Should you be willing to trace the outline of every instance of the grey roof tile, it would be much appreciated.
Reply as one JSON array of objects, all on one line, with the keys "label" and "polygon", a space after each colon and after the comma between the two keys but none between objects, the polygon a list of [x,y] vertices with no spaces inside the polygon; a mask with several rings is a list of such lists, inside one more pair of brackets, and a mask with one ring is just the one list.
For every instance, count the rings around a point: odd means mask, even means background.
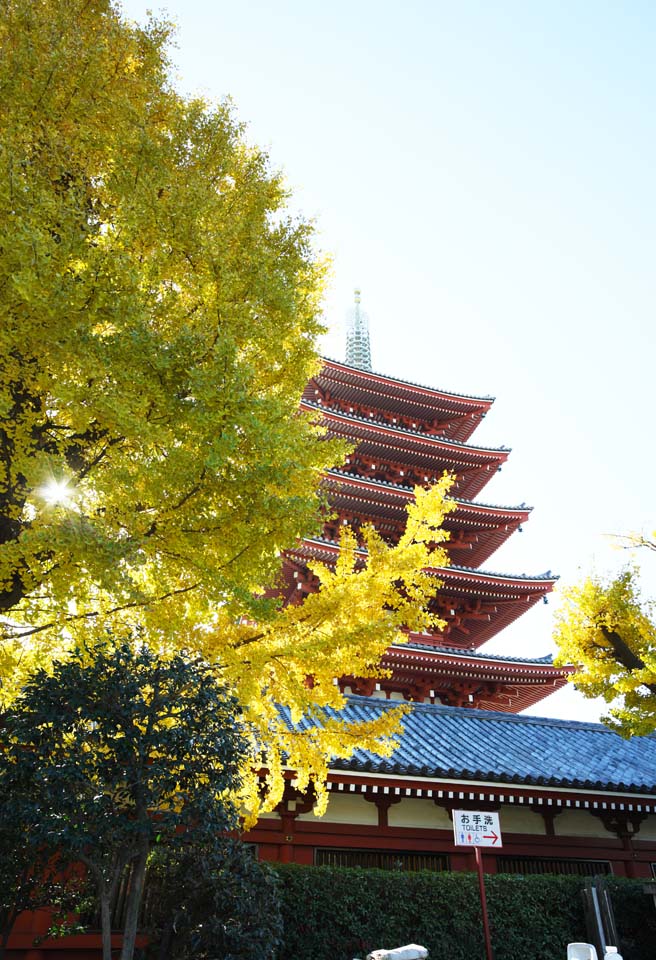
[{"label": "grey roof tile", "polygon": [[[348,760],[336,760],[330,765],[333,769],[472,780],[646,793],[656,792],[656,735],[624,739],[601,724],[596,724],[496,713],[492,711],[448,707],[439,705],[413,704],[404,721],[404,731],[397,748],[389,759],[360,749]],[[395,703],[352,695],[340,716],[349,721],[371,720]],[[337,716],[336,711],[326,710],[327,716]]]},{"label": "grey roof tile", "polygon": [[497,661],[505,663],[514,663],[548,665],[553,664],[553,655],[547,654],[541,657],[528,657],[509,656],[498,654],[491,654],[476,650],[470,650],[433,643],[424,643],[414,640],[401,643],[392,643],[392,649],[398,649],[425,650],[433,653],[455,655],[461,658],[467,658],[479,660]]}]

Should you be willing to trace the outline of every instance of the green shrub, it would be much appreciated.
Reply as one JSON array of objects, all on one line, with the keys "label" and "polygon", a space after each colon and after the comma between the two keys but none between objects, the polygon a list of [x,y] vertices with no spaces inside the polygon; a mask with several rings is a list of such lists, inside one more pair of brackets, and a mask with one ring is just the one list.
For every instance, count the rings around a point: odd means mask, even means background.
[{"label": "green shrub", "polygon": [[624,960],[644,960],[656,957],[656,913],[651,896],[647,896],[641,892],[644,881],[629,881],[613,878],[606,881],[611,896],[621,942],[621,953]]},{"label": "green shrub", "polygon": [[[413,941],[428,947],[432,958],[447,957],[451,960],[485,960],[477,876],[473,873],[402,873],[374,870],[276,865],[281,884],[284,931],[280,960],[345,960],[366,955],[371,949],[396,947]],[[565,960],[567,942],[587,941],[581,892],[586,878],[563,876],[540,876],[498,875],[486,877],[487,900],[495,960]],[[656,953],[656,914],[649,899],[642,893],[641,882],[615,878],[608,881],[621,940],[620,947],[624,960],[652,960]]]},{"label": "green shrub", "polygon": [[149,927],[150,942],[148,954],[151,960],[271,960],[281,940],[282,926],[278,893],[278,877],[268,864],[260,862],[241,842],[219,837],[210,845],[190,848],[186,851],[166,850],[151,863],[150,872],[155,902],[150,910]]}]

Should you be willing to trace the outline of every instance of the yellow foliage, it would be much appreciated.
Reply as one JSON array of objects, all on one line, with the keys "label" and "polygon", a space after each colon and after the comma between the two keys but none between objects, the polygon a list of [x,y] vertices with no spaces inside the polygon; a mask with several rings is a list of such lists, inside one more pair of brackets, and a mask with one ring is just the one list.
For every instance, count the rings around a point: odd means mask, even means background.
[{"label": "yellow foliage", "polygon": [[[324,783],[330,756],[348,756],[357,747],[388,755],[394,746],[393,734],[399,733],[404,707],[384,712],[376,721],[349,725],[331,716],[346,703],[334,679],[344,675],[373,677],[386,675],[379,664],[390,643],[405,642],[405,628],[417,631],[445,625],[427,609],[440,583],[434,575],[424,572],[427,567],[446,566],[449,560],[443,548],[432,546],[447,536],[441,527],[444,516],[456,507],[447,495],[454,478],[446,475],[429,490],[417,489],[406,531],[396,546],[388,546],[372,527],[365,528],[366,563],[356,551],[354,535],[347,527],[343,533],[339,557],[333,570],[319,563],[311,565],[321,587],[301,604],[272,609],[265,620],[258,623],[231,621],[228,611],[218,611],[213,628],[200,628],[190,642],[207,657],[223,664],[227,681],[238,691],[240,699],[266,746],[266,765],[270,772],[266,808],[276,803],[283,783],[279,775],[283,763],[298,772],[298,788],[302,789],[311,781],[319,798],[318,809],[326,802]],[[253,793],[249,803],[258,807]]]},{"label": "yellow foliage", "polygon": [[315,366],[324,265],[313,251],[311,226],[287,213],[285,187],[263,153],[247,144],[228,104],[211,105],[179,96],[168,83],[168,25],[153,21],[143,28],[125,23],[108,0],[6,0],[0,22],[0,460],[0,605],[4,698],[10,697],[26,666],[46,661],[53,651],[91,633],[124,632],[148,609],[144,625],[158,637],[170,639],[211,618],[215,606],[240,598],[240,607],[276,575],[279,551],[318,521],[317,483],[322,467],[341,458],[341,445],[318,441],[319,430],[297,411],[298,399]]},{"label": "yellow foliage", "polygon": [[593,577],[565,592],[563,605],[557,616],[555,638],[560,650],[557,662],[576,664],[577,671],[572,678],[577,687],[588,697],[602,696],[611,705],[609,723],[626,736],[652,732],[656,727],[656,631],[654,603],[641,598],[636,568],[628,568],[615,578],[608,581]]},{"label": "yellow foliage", "polygon": [[425,605],[437,582],[421,569],[447,563],[439,546],[448,478],[429,491],[418,490],[405,533],[397,547],[388,547],[373,530],[367,530],[364,566],[348,532],[335,569],[313,566],[322,588],[302,606],[283,609],[261,596],[279,572],[280,554],[322,522],[317,490],[322,469],[342,461],[347,451],[297,411],[299,397],[318,364],[316,350],[325,264],[313,249],[312,225],[287,213],[284,183],[262,152],[248,144],[230,106],[180,97],[168,79],[169,25],[152,19],[144,28],[125,22],[109,0],[5,0],[0,25],[0,613],[0,673],[4,703],[14,697],[28,671],[68,649],[109,635],[145,637],[154,648],[199,650],[220,664],[267,746],[267,762],[274,774],[283,762],[298,769],[301,784],[323,782],[328,757],[385,741],[399,720],[388,712],[374,724],[349,726],[321,714],[343,704],[332,678],[346,673],[374,675],[383,652],[403,626],[422,630],[431,620]]}]

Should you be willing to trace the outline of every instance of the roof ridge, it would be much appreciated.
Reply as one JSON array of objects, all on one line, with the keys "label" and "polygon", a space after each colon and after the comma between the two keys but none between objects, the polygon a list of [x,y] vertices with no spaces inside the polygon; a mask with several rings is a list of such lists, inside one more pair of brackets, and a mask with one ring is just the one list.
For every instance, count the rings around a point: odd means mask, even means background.
[{"label": "roof ridge", "polygon": [[[440,704],[420,703],[409,701],[403,701],[405,706],[409,707],[411,712],[420,712],[451,715],[477,719],[491,722],[510,723],[524,725],[557,727],[582,730],[589,729],[615,736],[620,735],[601,722],[568,720],[563,719],[520,714],[510,714],[497,711],[466,707],[457,707]],[[385,700],[353,694],[347,694],[344,699],[355,704],[364,704],[373,705],[382,709],[393,709],[399,706],[399,701]],[[642,739],[656,739],[656,732],[642,737],[634,737],[633,740]]]}]

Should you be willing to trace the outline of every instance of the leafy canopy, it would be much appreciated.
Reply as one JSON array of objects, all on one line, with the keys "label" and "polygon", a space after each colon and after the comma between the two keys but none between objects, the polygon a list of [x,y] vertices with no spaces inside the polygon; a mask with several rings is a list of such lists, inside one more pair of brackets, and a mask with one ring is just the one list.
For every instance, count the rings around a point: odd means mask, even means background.
[{"label": "leafy canopy", "polygon": [[[196,639],[205,656],[219,658],[230,683],[238,690],[241,702],[248,705],[247,717],[261,729],[269,774],[268,807],[276,804],[281,796],[283,778],[279,776],[283,763],[298,771],[298,788],[302,790],[311,782],[318,793],[318,813],[328,799],[323,787],[330,757],[349,757],[356,748],[374,749],[387,755],[395,744],[388,738],[399,730],[400,711],[385,711],[374,721],[351,724],[326,717],[325,708],[339,709],[345,701],[334,679],[346,675],[381,677],[388,675],[379,665],[384,653],[393,642],[404,642],[407,629],[420,632],[444,623],[429,610],[439,580],[429,568],[447,565],[448,557],[441,544],[449,535],[441,527],[444,516],[456,506],[447,496],[453,478],[445,474],[431,489],[415,491],[415,502],[409,506],[407,526],[397,545],[390,547],[372,527],[363,528],[365,554],[363,558],[354,534],[347,527],[342,535],[340,555],[333,570],[319,563],[310,565],[320,582],[319,591],[309,594],[303,603],[273,610],[266,621],[255,624],[249,621],[228,622],[223,611],[218,611],[213,628],[198,631]],[[253,780],[250,801],[256,810],[259,798]],[[289,708],[289,720],[278,710],[279,704]]]},{"label": "leafy canopy", "polygon": [[[559,646],[559,663],[571,662],[578,666],[573,679],[579,689],[588,697],[602,696],[611,706],[608,723],[625,736],[649,734],[656,729],[656,607],[653,600],[645,599],[641,594],[638,569],[630,566],[613,579],[593,577],[566,592],[563,606],[557,618],[555,639]],[[654,541],[639,537],[622,539],[630,545],[655,549]]]},{"label": "leafy canopy", "polygon": [[[280,568],[280,552],[321,521],[316,489],[322,468],[342,461],[346,452],[297,411],[298,400],[317,363],[318,314],[324,269],[313,250],[311,225],[288,215],[284,185],[262,152],[248,145],[229,107],[181,97],[169,82],[169,25],[152,20],[143,28],[124,21],[110,0],[5,0],[0,27],[0,612],[0,697],[9,704],[29,672],[76,645],[90,647],[110,629],[115,636],[146,636],[151,649],[169,652],[185,649],[218,666],[266,745],[271,781],[266,804],[278,802],[282,761],[299,768],[300,785],[323,782],[330,754],[344,756],[358,746],[380,747],[398,723],[391,712],[372,724],[348,726],[326,718],[323,710],[343,703],[333,678],[345,674],[375,675],[382,655],[404,626],[420,630],[440,623],[426,611],[437,581],[421,569],[446,564],[439,527],[447,509],[448,479],[417,495],[405,535],[391,548],[372,530],[365,530],[362,553],[348,531],[336,569],[315,566],[320,588],[301,608],[266,597]],[[261,798],[249,768],[253,810]],[[287,722],[274,706],[274,699],[289,710]]]},{"label": "leafy canopy", "polygon": [[[206,619],[218,604],[246,603],[277,570],[277,552],[313,522],[319,466],[336,458],[305,417],[296,415],[299,396],[316,363],[315,345],[323,268],[311,248],[311,226],[288,215],[284,185],[262,152],[249,146],[228,105],[183,99],[168,83],[169,26],[153,20],[144,28],[128,24],[108,0],[6,0],[0,24],[0,613],[7,616],[0,653],[4,683],[21,664],[61,642],[62,628],[73,638],[139,618],[153,636],[171,637]],[[39,645],[24,640],[39,631]]]}]

